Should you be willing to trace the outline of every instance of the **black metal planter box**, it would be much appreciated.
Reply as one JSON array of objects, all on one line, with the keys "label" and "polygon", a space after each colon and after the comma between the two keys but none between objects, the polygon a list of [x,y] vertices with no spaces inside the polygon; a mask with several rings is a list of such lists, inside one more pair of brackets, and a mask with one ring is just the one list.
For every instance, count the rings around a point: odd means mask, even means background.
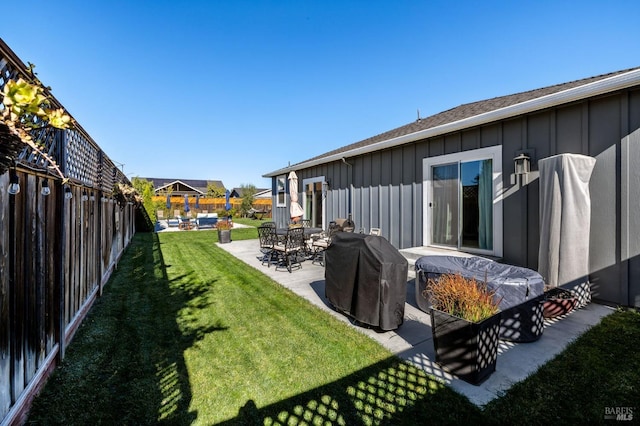
[{"label": "black metal planter box", "polygon": [[434,346],[436,354],[436,362],[444,369],[471,384],[478,385],[490,376],[496,370],[497,355],[500,327],[501,314],[499,313],[479,323],[475,323],[456,317],[435,309],[431,309],[430,313]]},{"label": "black metal planter box", "polygon": [[544,295],[541,295],[508,309],[501,311],[501,316],[500,339],[503,340],[521,343],[537,341],[544,332],[544,324],[543,307]]},{"label": "black metal planter box", "polygon": [[230,243],[231,241],[231,230],[225,229],[223,230],[218,230],[218,235],[219,243],[223,244],[224,243]]}]

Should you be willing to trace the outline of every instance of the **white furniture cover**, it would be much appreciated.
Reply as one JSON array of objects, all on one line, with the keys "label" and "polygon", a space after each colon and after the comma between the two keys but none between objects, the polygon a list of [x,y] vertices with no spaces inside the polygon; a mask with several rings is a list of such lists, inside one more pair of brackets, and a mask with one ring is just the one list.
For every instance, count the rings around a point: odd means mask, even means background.
[{"label": "white furniture cover", "polygon": [[589,244],[591,209],[589,183],[596,159],[588,156],[576,154],[562,154],[538,160],[540,176],[540,229],[539,262],[538,271],[549,286],[588,287],[589,276]]}]

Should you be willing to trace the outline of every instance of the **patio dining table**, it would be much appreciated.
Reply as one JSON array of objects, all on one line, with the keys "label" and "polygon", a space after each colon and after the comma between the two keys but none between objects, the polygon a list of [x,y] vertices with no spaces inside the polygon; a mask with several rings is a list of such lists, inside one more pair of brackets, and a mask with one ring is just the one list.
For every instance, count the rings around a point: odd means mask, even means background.
[{"label": "patio dining table", "polygon": [[[310,237],[311,235],[320,233],[324,230],[322,228],[314,227],[304,227],[304,233],[305,239]],[[276,230],[276,234],[280,236],[282,236],[286,235],[289,228],[277,228]]]},{"label": "patio dining table", "polygon": [[[323,232],[323,229],[318,227],[304,227],[303,236],[304,234],[305,248],[305,255],[310,255],[309,249],[307,243],[313,234],[314,235]],[[279,240],[285,238],[289,229],[290,228],[276,228],[276,235]]]}]

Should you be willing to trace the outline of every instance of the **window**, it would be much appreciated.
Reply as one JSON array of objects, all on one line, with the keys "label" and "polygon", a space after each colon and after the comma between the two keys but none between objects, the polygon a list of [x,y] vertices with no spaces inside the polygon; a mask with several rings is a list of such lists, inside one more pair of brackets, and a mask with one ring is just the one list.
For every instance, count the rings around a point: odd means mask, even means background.
[{"label": "window", "polygon": [[277,180],[277,206],[280,207],[286,206],[286,175],[281,175],[276,178]]},{"label": "window", "polygon": [[502,206],[501,199],[498,195],[501,187],[501,147],[493,147],[423,159],[425,201],[424,212],[425,245],[442,246],[467,251],[491,254],[498,256],[502,256]]}]

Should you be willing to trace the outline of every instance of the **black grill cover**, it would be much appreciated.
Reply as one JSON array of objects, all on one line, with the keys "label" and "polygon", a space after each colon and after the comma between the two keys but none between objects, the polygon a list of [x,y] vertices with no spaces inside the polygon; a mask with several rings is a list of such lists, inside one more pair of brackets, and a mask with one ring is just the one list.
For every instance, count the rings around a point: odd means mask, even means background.
[{"label": "black grill cover", "polygon": [[362,323],[385,330],[393,330],[403,324],[408,270],[408,261],[383,237],[355,233],[337,232],[333,238],[331,244],[325,252],[325,288],[326,296],[336,309],[341,311]]}]

